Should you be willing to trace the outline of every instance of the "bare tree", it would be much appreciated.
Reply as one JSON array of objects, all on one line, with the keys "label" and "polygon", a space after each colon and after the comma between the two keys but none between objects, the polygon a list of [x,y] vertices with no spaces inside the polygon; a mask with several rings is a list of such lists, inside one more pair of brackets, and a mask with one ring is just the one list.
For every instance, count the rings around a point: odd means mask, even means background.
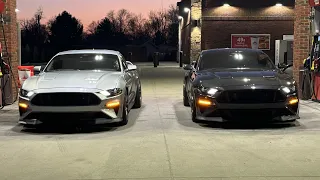
[{"label": "bare tree", "polygon": [[145,20],[141,14],[137,15],[131,15],[131,17],[128,21],[127,28],[127,33],[134,38],[136,38],[145,32],[145,28],[144,24],[146,23],[146,18]]},{"label": "bare tree", "polygon": [[94,21],[92,22],[88,25],[87,30],[88,34],[94,34],[95,33],[100,22],[98,21]]},{"label": "bare tree", "polygon": [[126,9],[122,9],[117,12],[117,13],[114,11],[110,11],[107,15],[107,17],[113,25],[115,32],[123,33],[123,34],[127,33],[128,25],[129,21],[133,15],[127,10]]},{"label": "bare tree", "polygon": [[168,27],[167,16],[167,12],[159,11],[151,11],[149,14],[149,27],[150,25],[154,34],[158,32],[165,33],[166,28]]},{"label": "bare tree", "polygon": [[108,12],[107,17],[111,23],[115,31],[117,28],[117,24],[115,12],[116,11],[112,10]]},{"label": "bare tree", "polygon": [[36,25],[40,26],[41,24],[41,20],[44,18],[43,11],[42,7],[39,7],[34,15],[31,19],[25,19],[20,21],[20,26],[21,24],[22,29],[27,29],[32,28],[30,27]]},{"label": "bare tree", "polygon": [[118,24],[119,32],[124,33],[127,28],[127,24],[131,16],[132,15],[128,12],[129,11],[125,9],[121,9],[120,11],[119,9],[117,16],[117,20]]},{"label": "bare tree", "polygon": [[176,6],[172,5],[170,5],[169,8],[166,13],[166,18],[169,23],[178,23],[178,10]]},{"label": "bare tree", "polygon": [[27,19],[20,21],[21,27],[22,46],[25,47],[29,47],[29,50],[34,54],[33,58],[28,56],[29,59],[26,60],[36,62],[42,60],[44,60],[39,56],[39,52],[44,53],[41,51],[44,51],[44,47],[48,41],[48,36],[49,36],[47,28],[47,26],[43,24],[41,24],[41,21],[44,17],[42,8],[40,7],[31,19]]}]

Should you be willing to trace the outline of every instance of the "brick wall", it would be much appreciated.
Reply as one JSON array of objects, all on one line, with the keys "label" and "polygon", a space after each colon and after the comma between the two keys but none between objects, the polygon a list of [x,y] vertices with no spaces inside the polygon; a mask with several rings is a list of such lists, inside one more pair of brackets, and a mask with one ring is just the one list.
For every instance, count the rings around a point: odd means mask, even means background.
[{"label": "brick wall", "polygon": [[[7,45],[8,45],[8,54],[4,52],[3,53],[5,61],[8,62],[9,58],[11,60],[11,64],[14,74],[15,79],[17,80],[18,76],[17,72],[18,60],[18,48],[17,19],[15,10],[16,8],[16,0],[1,0],[5,2],[5,6],[6,6],[4,14],[5,23],[4,26],[5,33]],[[0,33],[0,37],[2,46],[4,47],[4,37],[2,31],[2,27],[0,27],[1,32]],[[13,88],[12,86],[13,92],[13,94],[17,94],[16,89],[14,82],[12,82]]]},{"label": "brick wall", "polygon": [[310,49],[310,23],[309,19],[310,11],[310,7],[308,3],[308,1],[302,0],[296,0],[295,9],[295,13],[294,34],[294,40],[295,38],[293,50],[294,51],[293,58],[294,63],[293,64],[293,72],[295,80],[299,83],[299,69],[303,64],[303,59],[304,59],[308,56]]},{"label": "brick wall", "polygon": [[[204,20],[202,30],[202,49],[224,48],[228,47],[229,49],[231,46],[231,34],[271,34],[271,42],[269,51],[264,51],[273,59],[275,55],[275,40],[282,39],[282,36],[286,34],[293,34],[293,26],[294,22],[290,20],[275,21],[271,20],[259,20],[261,21],[255,20],[246,21],[234,20]],[[216,28],[218,27],[224,27],[222,28]]]},{"label": "brick wall", "polygon": [[222,6],[224,1],[216,0],[214,1],[206,0],[203,5],[204,7],[203,11],[202,42],[202,49],[221,48],[231,47],[231,34],[271,34],[271,41],[270,50],[264,51],[273,59],[275,55],[275,40],[282,39],[282,35],[289,35],[293,34],[294,22],[294,0],[288,1],[282,4],[285,6],[280,7],[274,6],[278,1],[270,0],[262,2],[249,0],[251,2],[232,0],[227,2],[232,6],[226,7]]},{"label": "brick wall", "polygon": [[201,25],[196,25],[194,22],[198,20],[199,20],[199,24],[202,18],[202,0],[192,0],[191,3],[191,24],[190,45],[190,56],[191,60],[196,60],[199,55],[201,51],[202,35]]}]

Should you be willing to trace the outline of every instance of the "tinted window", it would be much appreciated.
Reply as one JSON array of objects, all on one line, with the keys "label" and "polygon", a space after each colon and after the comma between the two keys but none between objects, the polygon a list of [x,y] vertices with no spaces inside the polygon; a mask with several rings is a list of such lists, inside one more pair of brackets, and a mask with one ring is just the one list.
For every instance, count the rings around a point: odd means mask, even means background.
[{"label": "tinted window", "polygon": [[248,68],[269,69],[274,69],[275,67],[269,56],[262,52],[252,51],[214,51],[210,52],[206,52],[201,55],[201,60],[199,66],[199,70],[222,68]]},{"label": "tinted window", "polygon": [[55,57],[50,63],[45,71],[50,71],[69,70],[108,70],[121,71],[119,60],[117,55],[105,54],[70,54],[66,55],[60,55]]}]

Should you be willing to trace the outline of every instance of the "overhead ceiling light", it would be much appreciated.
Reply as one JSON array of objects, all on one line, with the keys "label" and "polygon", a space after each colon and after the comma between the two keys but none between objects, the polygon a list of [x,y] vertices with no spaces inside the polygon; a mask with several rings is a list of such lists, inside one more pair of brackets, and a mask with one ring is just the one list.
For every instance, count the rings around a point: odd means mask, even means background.
[{"label": "overhead ceiling light", "polygon": [[188,13],[189,11],[190,13],[190,9],[186,7],[185,9],[184,7],[184,12]]},{"label": "overhead ceiling light", "polygon": [[230,5],[226,3],[222,6],[227,7],[231,6]]},{"label": "overhead ceiling light", "polygon": [[283,6],[281,3],[278,3],[275,5],[279,7]]}]

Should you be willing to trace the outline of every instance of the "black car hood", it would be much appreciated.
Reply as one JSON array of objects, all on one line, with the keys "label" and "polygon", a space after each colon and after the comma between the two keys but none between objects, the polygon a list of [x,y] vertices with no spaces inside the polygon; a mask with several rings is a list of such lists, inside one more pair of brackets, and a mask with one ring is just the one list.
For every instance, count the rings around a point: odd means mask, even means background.
[{"label": "black car hood", "polygon": [[254,85],[277,86],[281,86],[293,81],[293,79],[287,74],[280,72],[277,70],[244,70],[238,71],[240,70],[217,71],[212,70],[210,71],[204,71],[197,73],[197,77],[198,83],[201,83],[205,87],[220,86],[218,87],[231,86]]}]

